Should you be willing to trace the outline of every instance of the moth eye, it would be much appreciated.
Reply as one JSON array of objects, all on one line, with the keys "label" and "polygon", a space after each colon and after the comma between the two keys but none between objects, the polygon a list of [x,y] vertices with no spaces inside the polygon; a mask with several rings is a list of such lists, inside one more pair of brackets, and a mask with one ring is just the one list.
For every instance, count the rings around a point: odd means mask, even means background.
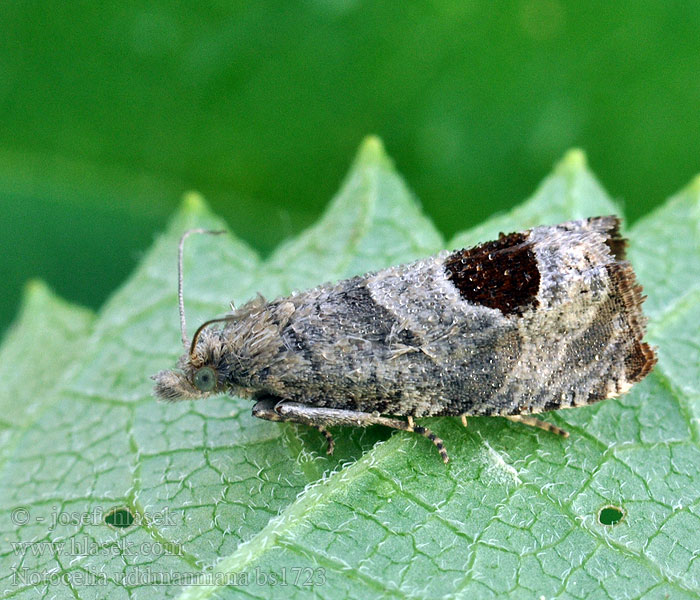
[{"label": "moth eye", "polygon": [[207,366],[199,369],[195,374],[193,380],[194,385],[200,392],[209,392],[215,388],[217,381],[216,374],[213,368]]}]

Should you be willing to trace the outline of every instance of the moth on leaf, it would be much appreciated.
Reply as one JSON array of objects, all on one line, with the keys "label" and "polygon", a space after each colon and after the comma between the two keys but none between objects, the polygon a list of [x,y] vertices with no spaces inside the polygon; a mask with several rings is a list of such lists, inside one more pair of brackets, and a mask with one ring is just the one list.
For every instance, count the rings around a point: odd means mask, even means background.
[{"label": "moth on leaf", "polygon": [[426,428],[416,424],[414,418],[434,416],[468,416],[500,416],[567,436],[564,430],[531,416],[540,412],[582,406],[621,395],[648,374],[657,360],[654,351],[644,340],[646,321],[641,308],[643,297],[631,264],[625,260],[625,240],[620,236],[617,216],[602,216],[512,233],[469,249],[445,251],[428,258],[328,284],[268,302],[260,296],[222,318],[205,322],[188,342],[185,329],[182,289],[182,249],[186,233],[180,244],[179,298],[183,341],[187,352],[180,358],[177,369],[155,374],[155,395],[166,400],[201,399],[214,394],[225,393],[254,400],[253,416],[274,421],[291,421],[313,426],[327,437],[329,454],[333,452],[333,439],[327,427],[338,425],[365,426],[379,424],[424,435],[434,443],[446,464],[449,460],[443,441]]}]

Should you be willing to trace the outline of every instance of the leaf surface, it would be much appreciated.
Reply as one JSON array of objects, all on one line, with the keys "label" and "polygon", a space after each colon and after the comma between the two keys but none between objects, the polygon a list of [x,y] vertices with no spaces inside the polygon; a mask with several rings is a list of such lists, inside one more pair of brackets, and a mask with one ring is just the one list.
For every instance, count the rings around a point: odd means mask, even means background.
[{"label": "leaf surface", "polygon": [[[567,441],[496,418],[473,418],[466,431],[456,419],[435,419],[429,423],[445,441],[453,461],[445,468],[428,440],[379,428],[335,430],[336,455],[327,457],[317,431],[252,419],[249,402],[225,396],[197,403],[161,404],[151,398],[149,375],[172,365],[181,351],[176,302],[175,260],[178,236],[188,227],[222,227],[197,196],[191,195],[134,274],[95,318],[57,303],[44,305],[42,331],[55,321],[58,332],[49,355],[36,349],[36,317],[22,318],[0,352],[17,376],[4,397],[0,490],[0,597],[115,598],[151,598],[153,581],[163,581],[158,594],[179,598],[302,597],[312,588],[319,598],[424,597],[690,598],[700,593],[700,453],[698,431],[700,385],[697,325],[700,319],[699,187],[695,182],[630,231],[630,256],[648,295],[649,339],[658,346],[659,364],[652,374],[623,398],[545,416],[572,431]],[[442,248],[466,246],[533,225],[619,211],[588,170],[581,152],[571,151],[527,203],[445,243],[422,213],[375,138],[366,140],[344,184],[319,223],[263,261],[235,237],[188,239],[185,267],[185,293],[190,327],[262,292],[267,298],[430,254]],[[138,522],[125,529],[104,525],[104,515],[118,506],[128,510]],[[599,511],[606,506],[619,507],[625,516],[614,526],[600,524]],[[23,386],[34,363],[44,360],[43,377]],[[27,524],[15,523],[17,507],[27,510]],[[73,327],[61,326],[60,310],[67,311]],[[72,515],[92,514],[82,522],[61,522]]]}]

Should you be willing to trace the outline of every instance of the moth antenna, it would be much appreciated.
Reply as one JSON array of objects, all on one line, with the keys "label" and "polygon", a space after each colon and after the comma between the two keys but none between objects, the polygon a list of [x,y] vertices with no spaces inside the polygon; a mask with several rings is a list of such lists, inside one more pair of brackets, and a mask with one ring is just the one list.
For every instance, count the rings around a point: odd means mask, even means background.
[{"label": "moth antenna", "polygon": [[[199,327],[196,331],[189,347],[189,351],[190,357],[193,357],[197,342],[199,337],[201,333],[205,328],[211,324],[219,322],[226,322],[231,321],[236,319],[232,316],[228,316],[226,317],[217,318],[206,321],[202,324]],[[186,349],[188,344],[185,344]]]},{"label": "moth antenna", "polygon": [[205,234],[218,235],[226,232],[223,230],[208,230],[200,228],[195,228],[185,231],[179,240],[178,255],[178,297],[181,331],[182,340],[184,348],[188,349],[188,341],[186,331],[186,323],[184,305],[183,282],[183,252],[185,240],[192,234]]}]

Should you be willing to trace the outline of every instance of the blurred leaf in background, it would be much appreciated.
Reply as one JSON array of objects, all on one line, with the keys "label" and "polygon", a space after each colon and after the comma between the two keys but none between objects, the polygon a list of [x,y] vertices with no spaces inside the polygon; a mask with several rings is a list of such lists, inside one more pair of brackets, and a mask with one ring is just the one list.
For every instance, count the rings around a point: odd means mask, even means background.
[{"label": "blurred leaf in background", "polygon": [[236,233],[264,253],[314,221],[340,181],[357,144],[369,131],[379,134],[439,229],[448,237],[523,199],[566,147],[584,147],[594,168],[634,222],[700,169],[700,6],[695,3],[577,2],[558,0],[524,0],[503,5],[480,1],[415,2],[400,8],[385,0],[172,3],[160,1],[30,2],[17,0],[0,5],[0,272],[3,278],[0,331],[14,315],[23,281],[41,276],[64,297],[96,308],[126,276],[187,189],[201,190]]}]

